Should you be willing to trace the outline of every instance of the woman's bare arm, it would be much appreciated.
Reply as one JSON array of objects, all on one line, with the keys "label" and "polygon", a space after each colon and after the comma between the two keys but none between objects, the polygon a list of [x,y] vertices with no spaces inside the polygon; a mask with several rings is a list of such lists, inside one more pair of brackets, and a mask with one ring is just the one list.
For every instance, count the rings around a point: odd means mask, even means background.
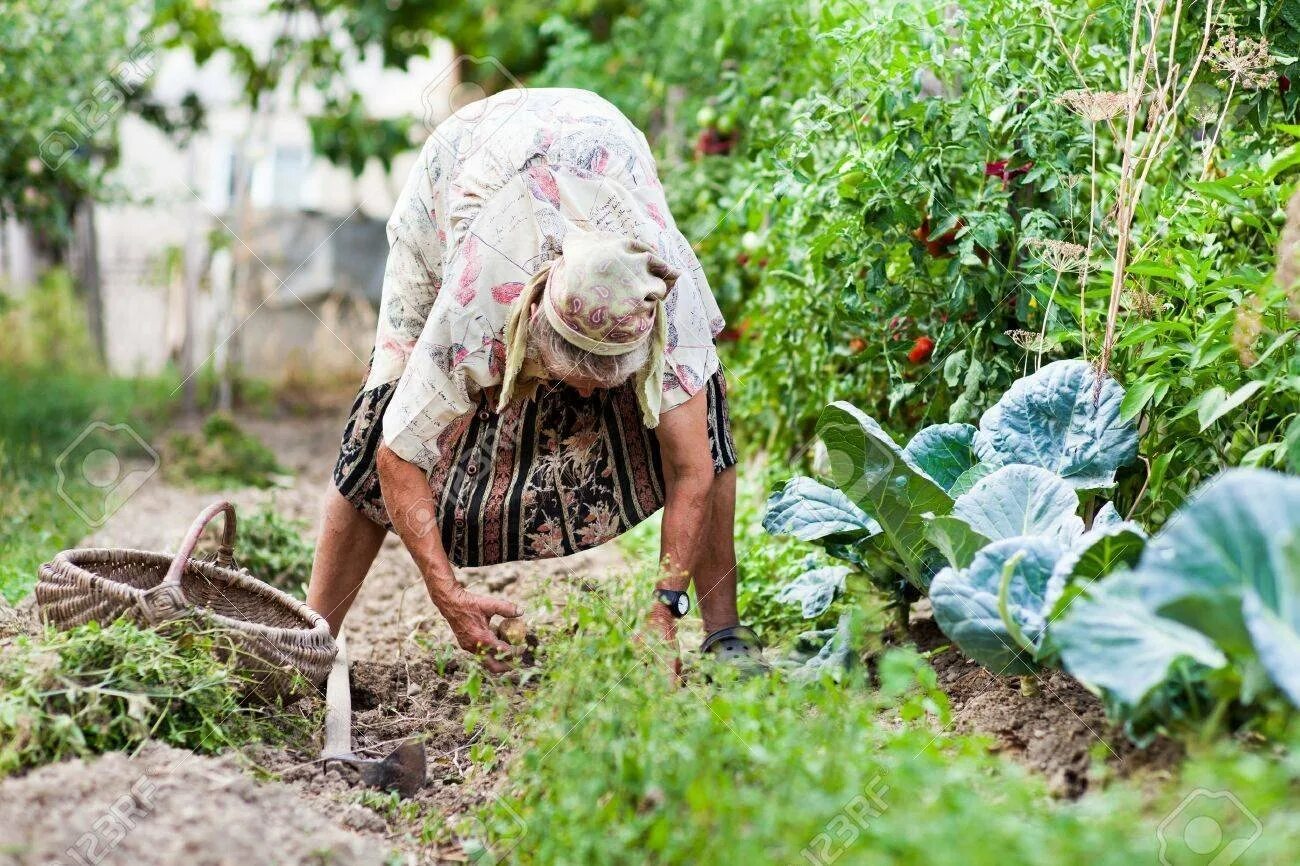
[{"label": "woman's bare arm", "polygon": [[[710,494],[714,475],[707,423],[707,393],[702,390],[685,403],[662,415],[656,433],[662,458],[666,487],[665,509],[661,529],[661,562],[663,573],[659,586],[676,590],[686,590],[700,553],[700,546],[709,522]],[[664,605],[656,603],[652,609],[651,622],[669,639],[675,636],[675,621]]]},{"label": "woman's bare arm", "polygon": [[425,472],[395,453],[385,444],[379,448],[377,464],[383,498],[394,526],[422,575],[430,597],[446,619],[462,648],[483,655],[485,666],[496,673],[510,668],[502,659],[510,653],[510,647],[493,634],[489,622],[493,614],[514,618],[521,613],[513,603],[502,599],[471,594],[459,583],[441,542],[434,501]]}]

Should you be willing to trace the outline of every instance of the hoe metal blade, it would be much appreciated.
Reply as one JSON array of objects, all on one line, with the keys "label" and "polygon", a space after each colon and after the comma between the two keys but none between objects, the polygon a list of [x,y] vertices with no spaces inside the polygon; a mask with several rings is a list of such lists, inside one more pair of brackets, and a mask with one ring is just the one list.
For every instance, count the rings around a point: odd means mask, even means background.
[{"label": "hoe metal blade", "polygon": [[411,740],[402,743],[383,759],[370,759],[357,756],[351,749],[351,703],[349,662],[345,635],[341,631],[338,640],[338,652],[328,677],[326,695],[325,745],[321,760],[325,762],[337,762],[355,767],[363,784],[380,789],[397,791],[402,797],[411,797],[424,785],[427,777],[426,751],[422,742]]}]

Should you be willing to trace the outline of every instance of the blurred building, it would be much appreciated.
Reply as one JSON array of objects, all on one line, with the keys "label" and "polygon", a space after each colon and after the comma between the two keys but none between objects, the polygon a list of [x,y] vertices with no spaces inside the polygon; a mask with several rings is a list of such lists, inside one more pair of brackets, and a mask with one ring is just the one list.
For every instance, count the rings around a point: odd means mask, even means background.
[{"label": "blurred building", "polygon": [[[179,105],[188,93],[196,94],[206,109],[206,127],[183,148],[136,115],[121,118],[120,163],[112,179],[121,196],[97,209],[98,258],[103,297],[107,355],[112,369],[122,374],[153,373],[178,360],[187,326],[185,303],[188,267],[194,303],[188,319],[197,366],[229,359],[245,373],[263,378],[361,376],[370,350],[386,252],[384,225],[421,143],[416,139],[388,173],[373,159],[359,178],[313,155],[307,118],[320,109],[320,95],[308,86],[295,95],[286,87],[271,95],[256,113],[244,104],[227,60],[219,55],[198,68],[184,51],[158,55],[151,94],[165,105]],[[408,72],[383,68],[377,56],[346,64],[346,83],[362,96],[370,117],[417,117],[444,100],[430,90],[451,92],[451,48],[444,43],[434,58],[413,62]],[[267,49],[277,34],[265,14],[266,0],[245,0],[224,13],[241,39]],[[241,197],[241,166],[247,166],[247,197]],[[21,249],[10,258],[26,267]]]}]

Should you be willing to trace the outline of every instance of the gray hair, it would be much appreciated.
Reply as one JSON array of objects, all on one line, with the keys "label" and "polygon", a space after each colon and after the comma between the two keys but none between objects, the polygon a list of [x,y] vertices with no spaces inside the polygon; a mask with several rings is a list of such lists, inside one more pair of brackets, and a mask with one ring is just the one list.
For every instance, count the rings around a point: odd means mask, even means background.
[{"label": "gray hair", "polygon": [[528,336],[528,355],[536,359],[552,375],[561,380],[576,377],[597,382],[604,388],[613,388],[622,384],[644,367],[649,360],[650,340],[646,341],[628,353],[612,356],[598,355],[573,345],[554,329],[544,315],[539,315],[531,326]]}]

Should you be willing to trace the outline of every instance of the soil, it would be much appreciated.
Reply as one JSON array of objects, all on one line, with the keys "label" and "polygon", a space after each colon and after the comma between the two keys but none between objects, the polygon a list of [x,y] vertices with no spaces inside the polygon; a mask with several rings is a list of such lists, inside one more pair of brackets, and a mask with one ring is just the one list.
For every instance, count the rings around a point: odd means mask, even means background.
[{"label": "soil", "polygon": [[75,760],[47,766],[0,785],[0,864],[78,865],[92,863],[272,866],[285,863],[342,866],[378,866],[384,862],[384,849],[357,833],[339,827],[333,819],[281,785],[255,781],[232,756],[204,757],[152,742],[133,758],[121,753],[109,753],[89,761]]},{"label": "soil", "polygon": [[1050,671],[1036,679],[1037,694],[1025,694],[1019,677],[999,677],[958,652],[930,617],[927,602],[915,605],[908,636],[920,652],[936,652],[930,659],[940,686],[950,699],[954,728],[960,732],[988,734],[993,738],[992,748],[1044,774],[1054,795],[1075,799],[1112,776],[1168,773],[1182,758],[1181,746],[1170,740],[1158,739],[1144,750],[1137,747],[1121,731],[1107,723],[1102,703],[1079,682],[1061,671]]},{"label": "soil", "polygon": [[[466,862],[455,828],[468,828],[475,809],[495,795],[510,755],[499,754],[491,770],[467,759],[477,733],[466,734],[464,686],[473,664],[454,647],[449,630],[430,601],[399,540],[388,537],[346,623],[352,665],[353,739],[357,750],[380,756],[405,737],[421,736],[428,752],[428,783],[410,802],[361,790],[342,769],[322,770],[317,749],[300,752],[256,744],[217,759],[191,756],[171,775],[155,772],[183,753],[152,743],[133,759],[117,754],[52,766],[0,782],[0,866],[53,863],[158,866],[180,863],[378,863],[396,853],[402,863]],[[1045,774],[1058,796],[1077,797],[1108,775],[1167,768],[1180,756],[1167,742],[1139,752],[1106,724],[1100,703],[1076,682],[1057,672],[1044,678],[1038,696],[1021,695],[1017,679],[996,677],[949,649],[932,656],[941,686],[950,695],[956,730],[990,734],[993,748]],[[244,489],[213,493],[171,486],[156,475],[82,545],[174,551],[194,515],[215,499],[226,498],[245,514],[267,503],[285,516],[314,522],[336,450],[342,418],[243,419],[295,474],[287,487],[265,491]],[[531,631],[545,633],[563,625],[566,596],[598,585],[601,576],[625,567],[615,547],[611,545],[566,559],[461,570],[461,578],[475,591],[501,595],[523,606]],[[143,775],[157,783],[158,795],[138,828],[99,859],[77,859],[64,852],[84,834],[119,835],[99,819]],[[30,598],[16,610],[0,609],[0,652],[14,633],[31,630]],[[923,652],[948,643],[927,616],[919,603],[910,635]],[[517,707],[526,701],[528,687],[508,676],[499,688],[512,689]]]}]

